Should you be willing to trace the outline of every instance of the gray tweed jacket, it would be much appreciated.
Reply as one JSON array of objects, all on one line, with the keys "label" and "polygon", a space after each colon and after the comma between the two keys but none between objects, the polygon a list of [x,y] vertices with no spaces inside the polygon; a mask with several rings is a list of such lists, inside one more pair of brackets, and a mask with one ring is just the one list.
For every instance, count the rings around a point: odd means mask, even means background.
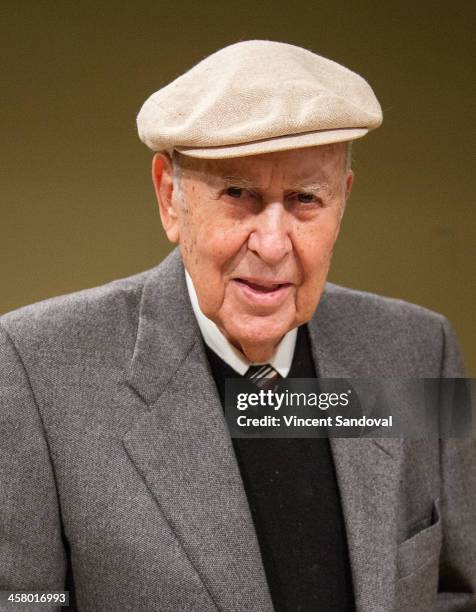
[{"label": "gray tweed jacket", "polygon": [[[126,611],[269,612],[273,609],[248,504],[221,407],[188,298],[180,256],[176,250],[160,265],[152,270],[96,288],[26,307],[0,317],[0,589],[62,590],[67,579],[75,609],[86,612]],[[363,612],[454,610],[476,610],[475,449],[470,440],[333,439],[331,443],[343,505],[357,608]],[[309,329],[315,357],[322,377],[454,377],[462,372],[454,338],[445,318],[417,306],[328,284]]]}]

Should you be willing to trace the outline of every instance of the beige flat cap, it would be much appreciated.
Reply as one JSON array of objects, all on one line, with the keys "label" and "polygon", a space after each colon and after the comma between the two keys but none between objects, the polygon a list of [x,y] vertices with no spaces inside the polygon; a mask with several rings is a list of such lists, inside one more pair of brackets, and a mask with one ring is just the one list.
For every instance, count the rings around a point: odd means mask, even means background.
[{"label": "beige flat cap", "polygon": [[154,151],[175,149],[186,155],[203,158],[217,158],[236,157],[352,140],[362,136],[382,123],[382,111],[372,89],[362,77],[337,63],[299,47],[285,43],[260,40],[251,40],[230,45],[207,57],[168,85],[151,95],[142,106],[137,118],[138,132],[142,141]]}]

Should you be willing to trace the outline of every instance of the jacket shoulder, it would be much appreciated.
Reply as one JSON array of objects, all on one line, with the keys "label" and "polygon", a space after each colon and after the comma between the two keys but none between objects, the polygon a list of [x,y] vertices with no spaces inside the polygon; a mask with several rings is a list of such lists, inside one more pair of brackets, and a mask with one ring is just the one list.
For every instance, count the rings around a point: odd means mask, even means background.
[{"label": "jacket shoulder", "polygon": [[386,322],[395,325],[405,325],[411,323],[435,325],[439,326],[446,320],[443,315],[422,306],[399,299],[384,296],[370,292],[348,288],[332,283],[327,283],[323,297],[322,303],[337,315],[357,317],[367,323],[375,325]]},{"label": "jacket shoulder", "polygon": [[331,351],[338,352],[343,362],[348,362],[350,369],[355,367],[362,376],[371,375],[431,377],[461,375],[463,370],[458,345],[450,324],[444,316],[427,308],[406,301],[327,283],[321,300],[311,323],[319,337],[319,341],[327,343]]},{"label": "jacket shoulder", "polygon": [[138,312],[143,286],[152,270],[148,270],[126,278],[118,279],[99,286],[51,298],[19,308],[0,316],[0,324],[18,347],[31,348],[38,346],[55,346],[58,351],[74,345],[89,346],[102,343],[106,347],[125,341],[127,334],[132,333],[133,321],[138,319]]}]

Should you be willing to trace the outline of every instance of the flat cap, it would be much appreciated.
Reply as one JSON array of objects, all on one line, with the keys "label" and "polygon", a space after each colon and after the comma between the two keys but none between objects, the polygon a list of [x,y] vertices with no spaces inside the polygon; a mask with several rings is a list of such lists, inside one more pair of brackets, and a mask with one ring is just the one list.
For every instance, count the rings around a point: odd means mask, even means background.
[{"label": "flat cap", "polygon": [[175,80],[150,96],[143,105],[137,117],[138,132],[142,141],[154,151],[175,150],[190,156],[204,158],[218,158],[235,157],[353,140],[362,136],[382,123],[382,110],[370,86],[361,76],[339,64],[300,47],[285,43],[261,40],[249,40],[230,45],[208,56]]}]

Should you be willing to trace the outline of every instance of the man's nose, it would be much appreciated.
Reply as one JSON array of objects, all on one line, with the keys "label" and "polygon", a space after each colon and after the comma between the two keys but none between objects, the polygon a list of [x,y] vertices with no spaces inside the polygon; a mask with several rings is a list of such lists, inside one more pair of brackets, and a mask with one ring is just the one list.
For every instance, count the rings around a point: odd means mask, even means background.
[{"label": "man's nose", "polygon": [[265,205],[262,211],[255,217],[255,225],[248,239],[248,248],[256,253],[262,260],[271,265],[280,263],[285,256],[292,250],[292,242],[290,236],[290,230],[288,214],[281,202],[272,202]]}]

